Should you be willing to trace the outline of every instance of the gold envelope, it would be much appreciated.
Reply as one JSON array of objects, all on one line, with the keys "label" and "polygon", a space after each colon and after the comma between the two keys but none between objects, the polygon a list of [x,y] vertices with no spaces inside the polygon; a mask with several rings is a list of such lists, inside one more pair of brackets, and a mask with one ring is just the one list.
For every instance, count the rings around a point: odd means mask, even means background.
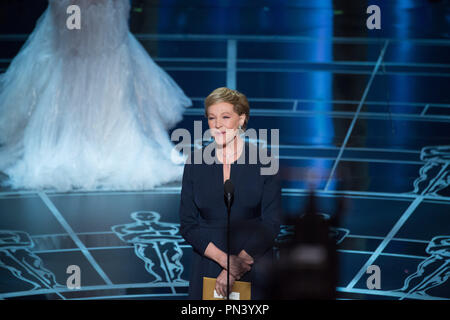
[{"label": "gold envelope", "polygon": [[[251,282],[235,281],[232,287],[230,294],[230,300],[234,298],[234,299],[239,300],[251,300]],[[203,277],[203,300],[226,300],[226,298],[218,298],[214,296],[216,280],[217,279],[213,278]]]}]

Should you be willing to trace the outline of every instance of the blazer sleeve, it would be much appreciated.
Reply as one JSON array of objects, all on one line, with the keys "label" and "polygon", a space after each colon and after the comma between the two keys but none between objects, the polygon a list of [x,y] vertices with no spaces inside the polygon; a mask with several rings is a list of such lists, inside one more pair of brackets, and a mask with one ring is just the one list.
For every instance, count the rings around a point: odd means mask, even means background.
[{"label": "blazer sleeve", "polygon": [[279,172],[275,173],[277,174],[264,176],[262,187],[263,191],[261,203],[261,221],[256,226],[253,233],[244,245],[243,249],[251,256],[256,259],[264,254],[273,247],[275,239],[278,236],[280,228],[282,216],[281,201],[281,181]]},{"label": "blazer sleeve", "polygon": [[194,193],[192,175],[193,164],[189,163],[185,163],[182,181],[182,185],[180,205],[179,213],[180,219],[180,232],[184,239],[198,252],[203,255],[210,241],[207,238],[205,233],[200,230],[198,223],[200,212],[194,201]]}]

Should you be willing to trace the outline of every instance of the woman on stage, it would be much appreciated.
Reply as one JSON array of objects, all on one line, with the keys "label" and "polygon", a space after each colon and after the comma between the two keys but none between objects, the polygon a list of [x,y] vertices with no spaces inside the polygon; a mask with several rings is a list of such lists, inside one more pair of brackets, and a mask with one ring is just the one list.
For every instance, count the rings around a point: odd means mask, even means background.
[{"label": "woman on stage", "polygon": [[[39,20],[34,31],[10,65],[6,73],[0,76],[0,170],[8,176],[5,185],[15,189],[53,189],[59,191],[82,190],[143,190],[172,181],[181,180],[183,169],[183,159],[177,154],[171,159],[171,152],[174,146],[170,140],[167,131],[181,120],[185,107],[190,106],[191,102],[168,74],[156,65],[141,45],[129,31],[128,22],[130,7],[130,0],[49,0],[49,6]],[[70,15],[67,11],[72,4],[79,7],[81,29],[70,29],[67,24]]]},{"label": "woman on stage", "polygon": [[[230,270],[230,290],[235,280],[251,282],[251,293],[252,299],[264,298],[260,288],[264,287],[257,275],[261,274],[258,270],[261,266],[260,261],[271,258],[274,239],[278,235],[281,218],[281,190],[279,173],[268,175],[261,175],[262,162],[251,163],[249,156],[256,151],[257,145],[244,141],[240,135],[241,129],[245,130],[249,117],[249,105],[246,97],[242,93],[226,88],[217,88],[205,100],[205,113],[214,141],[213,156],[216,161],[212,164],[194,164],[195,156],[189,157],[185,163],[182,185],[180,209],[181,234],[193,248],[193,257],[190,276],[189,299],[202,299],[203,277],[217,278],[215,290],[226,298],[227,287],[227,243],[226,238],[227,210],[224,200],[224,182],[230,179],[234,186],[234,201],[231,208]],[[195,152],[203,152],[204,149]]]}]

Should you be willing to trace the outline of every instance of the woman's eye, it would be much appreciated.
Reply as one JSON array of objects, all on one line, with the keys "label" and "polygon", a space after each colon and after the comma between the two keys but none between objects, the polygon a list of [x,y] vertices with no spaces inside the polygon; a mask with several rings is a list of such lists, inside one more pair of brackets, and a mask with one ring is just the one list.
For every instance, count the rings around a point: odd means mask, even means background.
[{"label": "woman's eye", "polygon": [[227,119],[231,117],[225,116],[222,118]]},{"label": "woman's eye", "polygon": [[208,118],[208,120],[213,120],[215,118]]}]

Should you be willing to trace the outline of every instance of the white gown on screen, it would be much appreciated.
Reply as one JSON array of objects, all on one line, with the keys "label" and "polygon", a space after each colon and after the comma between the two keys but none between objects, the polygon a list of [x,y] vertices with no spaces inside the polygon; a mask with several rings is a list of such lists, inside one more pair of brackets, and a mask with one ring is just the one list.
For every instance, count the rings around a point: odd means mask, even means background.
[{"label": "white gown on screen", "polygon": [[[32,189],[51,188],[59,191],[104,189],[111,190],[142,190],[182,178],[183,165],[170,158],[173,145],[167,131],[180,121],[184,110],[191,102],[173,80],[153,62],[145,50],[129,31],[128,20],[130,7],[129,0],[50,0],[48,8],[38,22],[35,29],[4,75],[0,75],[0,170],[8,175],[7,185],[13,188]],[[81,10],[81,30],[69,30],[66,26],[67,15],[66,10],[70,4],[77,4]]]}]

